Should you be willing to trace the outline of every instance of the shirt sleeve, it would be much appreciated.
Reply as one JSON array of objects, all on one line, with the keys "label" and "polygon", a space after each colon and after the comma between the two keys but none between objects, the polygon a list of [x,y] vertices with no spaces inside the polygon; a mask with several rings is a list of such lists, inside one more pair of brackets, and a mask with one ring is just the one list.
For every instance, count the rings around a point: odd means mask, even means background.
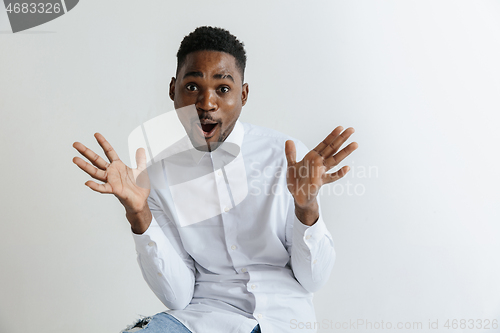
[{"label": "shirt sleeve", "polygon": [[190,302],[193,296],[195,279],[195,268],[193,259],[184,249],[179,235],[175,225],[167,216],[154,198],[154,191],[152,191],[147,201],[153,216],[149,228],[142,234],[138,234],[132,233],[136,248],[137,254],[137,258],[143,277],[151,289],[164,305],[171,309],[184,309]]},{"label": "shirt sleeve", "polygon": [[[328,281],[335,262],[336,254],[332,237],[326,226],[322,216],[320,202],[318,197],[319,215],[319,219],[311,226],[307,226],[300,221],[295,214],[295,208],[293,198],[290,193],[290,202],[286,227],[286,247],[291,259],[291,267],[298,282],[309,292],[314,292],[318,290]],[[307,152],[307,148],[300,142],[296,142],[297,150],[297,160],[301,160]]]}]

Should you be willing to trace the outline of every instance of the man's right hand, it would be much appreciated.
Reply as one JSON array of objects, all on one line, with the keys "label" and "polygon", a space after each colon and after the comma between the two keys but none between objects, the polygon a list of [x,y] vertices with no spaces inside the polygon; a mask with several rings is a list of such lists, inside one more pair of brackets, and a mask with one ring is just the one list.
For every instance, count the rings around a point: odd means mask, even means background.
[{"label": "man's right hand", "polygon": [[150,185],[146,167],[146,156],[144,148],[139,148],[136,153],[137,169],[131,169],[122,162],[113,148],[101,134],[95,133],[95,137],[110,162],[110,164],[80,142],[76,142],[72,145],[77,150],[93,164],[92,165],[81,158],[77,157],[73,158],[74,163],[93,178],[103,182],[104,183],[100,184],[90,180],[85,183],[88,187],[97,192],[114,194],[123,205],[126,211],[126,216],[130,223],[134,233],[141,234],[147,230],[152,219],[152,216],[148,206],[147,201],[150,191]]}]

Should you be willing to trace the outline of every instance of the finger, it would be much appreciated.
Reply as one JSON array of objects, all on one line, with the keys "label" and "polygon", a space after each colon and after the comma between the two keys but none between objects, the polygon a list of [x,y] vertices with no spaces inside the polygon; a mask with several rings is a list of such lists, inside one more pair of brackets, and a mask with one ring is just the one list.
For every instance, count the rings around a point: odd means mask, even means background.
[{"label": "finger", "polygon": [[357,142],[352,142],[347,146],[335,155],[331,156],[325,160],[325,165],[327,169],[328,170],[337,165],[355,150],[359,147],[358,146]]},{"label": "finger", "polygon": [[344,131],[328,144],[321,153],[321,154],[324,158],[328,158],[332,155],[336,153],[348,138],[355,132],[354,128],[350,127]]},{"label": "finger", "polygon": [[294,142],[291,140],[287,140],[285,143],[285,153],[288,165],[292,165],[296,163],[296,148]]},{"label": "finger", "polygon": [[95,166],[102,170],[106,170],[109,165],[109,163],[104,160],[104,159],[81,143],[79,142],[75,142],[72,146],[76,149],[84,156]]},{"label": "finger", "polygon": [[337,126],[324,140],[313,149],[315,151],[319,154],[321,155],[323,150],[342,132],[343,128],[342,126]]},{"label": "finger", "polygon": [[138,148],[136,152],[136,156],[137,170],[140,172],[146,169],[147,164],[147,160],[145,150],[144,148]]},{"label": "finger", "polygon": [[345,176],[350,169],[350,167],[349,166],[345,166],[335,172],[326,174],[323,179],[323,183],[326,184],[336,181],[341,178]]},{"label": "finger", "polygon": [[105,181],[106,179],[106,172],[91,165],[82,159],[78,157],[73,157],[73,162],[81,169],[94,178],[101,181]]},{"label": "finger", "polygon": [[112,189],[110,185],[108,183],[100,184],[97,183],[93,181],[88,181],[84,184],[86,185],[93,190],[100,193],[104,194],[108,193],[112,193]]},{"label": "finger", "polygon": [[95,137],[102,148],[105,154],[108,158],[110,162],[120,160],[117,153],[115,151],[108,141],[99,133],[95,133]]}]

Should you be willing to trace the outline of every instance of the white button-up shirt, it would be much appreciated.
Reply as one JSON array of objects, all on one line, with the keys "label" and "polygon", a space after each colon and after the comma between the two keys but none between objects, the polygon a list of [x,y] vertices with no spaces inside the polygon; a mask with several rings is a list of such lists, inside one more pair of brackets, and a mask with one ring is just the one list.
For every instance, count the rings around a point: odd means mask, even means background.
[{"label": "white button-up shirt", "polygon": [[[307,226],[300,222],[295,215],[294,199],[286,187],[286,173],[287,163],[284,151],[285,141],[292,138],[276,131],[238,121],[233,130],[222,145],[211,153],[195,150],[187,136],[164,151],[148,169],[152,190],[147,202],[154,216],[149,227],[143,234],[133,234],[141,270],[146,281],[158,298],[169,308],[168,312],[175,317],[194,333],[250,333],[258,323],[263,333],[288,333],[300,322],[313,327],[316,321],[312,299],[315,292],[327,282],[335,261],[334,243],[321,215],[315,225]],[[294,139],[297,149],[297,162],[309,151],[302,142]],[[312,327],[300,332],[316,332]]]}]

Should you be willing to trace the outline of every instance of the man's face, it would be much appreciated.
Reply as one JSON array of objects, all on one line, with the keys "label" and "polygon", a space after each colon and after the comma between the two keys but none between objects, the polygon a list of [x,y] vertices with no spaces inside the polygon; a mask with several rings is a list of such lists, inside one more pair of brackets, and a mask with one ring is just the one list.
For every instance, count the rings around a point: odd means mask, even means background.
[{"label": "man's face", "polygon": [[184,63],[180,69],[176,78],[172,78],[170,85],[170,97],[174,102],[175,110],[191,105],[195,107],[178,111],[178,115],[185,129],[193,144],[197,149],[211,151],[217,148],[219,144],[223,142],[231,132],[241,112],[242,107],[246,102],[248,94],[248,85],[242,83],[242,78],[234,57],[227,53],[215,51],[197,51],[187,55]]}]

